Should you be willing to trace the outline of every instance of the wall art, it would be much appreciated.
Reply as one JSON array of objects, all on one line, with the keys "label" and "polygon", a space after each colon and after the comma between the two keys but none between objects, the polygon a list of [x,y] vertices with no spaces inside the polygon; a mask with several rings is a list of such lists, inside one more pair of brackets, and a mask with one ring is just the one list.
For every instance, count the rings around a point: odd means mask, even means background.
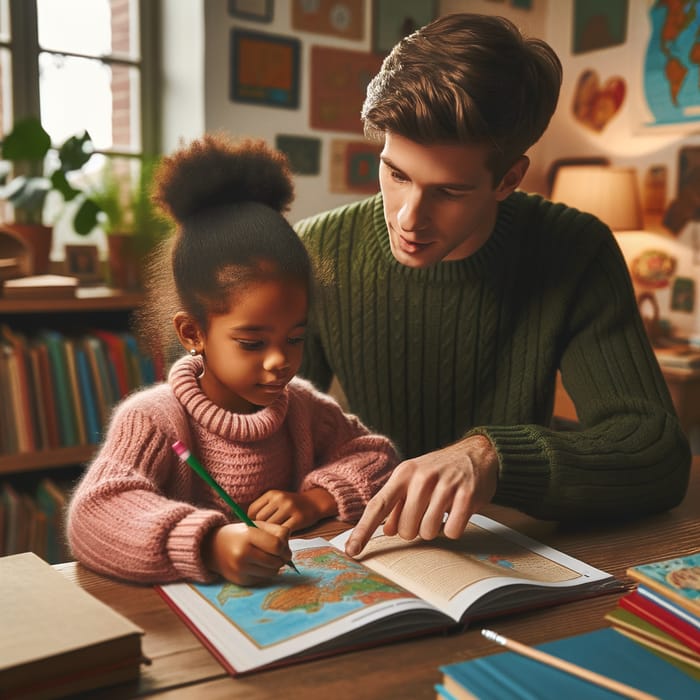
[{"label": "wall art", "polygon": [[368,84],[381,67],[382,58],[376,54],[315,45],[311,50],[311,87],[310,126],[314,128],[363,134],[363,130],[360,115]]},{"label": "wall art", "polygon": [[231,34],[231,76],[230,97],[233,101],[284,108],[297,108],[299,103],[299,79],[300,41],[294,38],[239,29],[232,29]]},{"label": "wall art", "polygon": [[245,19],[262,22],[271,22],[273,18],[273,0],[228,0],[228,9],[229,15]]},{"label": "wall art", "polygon": [[434,0],[374,0],[373,9],[373,51],[382,54],[387,54],[399,40],[436,18],[436,9]]},{"label": "wall art", "polygon": [[300,175],[317,175],[320,171],[321,140],[317,138],[293,135],[285,135],[281,134],[276,136],[276,148],[286,154],[289,162],[290,168],[293,173]]},{"label": "wall art", "polygon": [[292,0],[292,28],[298,30],[321,34],[331,35],[349,39],[359,40],[364,38],[365,0]]},{"label": "wall art", "polygon": [[330,162],[330,191],[334,193],[353,193],[372,194],[379,191],[378,176],[380,145],[366,141],[333,139],[331,143]]}]

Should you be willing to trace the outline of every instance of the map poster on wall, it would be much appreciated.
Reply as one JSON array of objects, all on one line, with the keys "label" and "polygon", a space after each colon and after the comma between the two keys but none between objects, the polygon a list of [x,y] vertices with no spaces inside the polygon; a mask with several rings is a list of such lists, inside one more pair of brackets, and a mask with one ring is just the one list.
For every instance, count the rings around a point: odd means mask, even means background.
[{"label": "map poster on wall", "polygon": [[653,127],[674,126],[685,131],[700,129],[700,0],[689,0],[683,3],[670,2],[666,0],[654,0],[648,11],[650,31],[644,62],[643,89],[649,113],[649,121],[643,125]]}]

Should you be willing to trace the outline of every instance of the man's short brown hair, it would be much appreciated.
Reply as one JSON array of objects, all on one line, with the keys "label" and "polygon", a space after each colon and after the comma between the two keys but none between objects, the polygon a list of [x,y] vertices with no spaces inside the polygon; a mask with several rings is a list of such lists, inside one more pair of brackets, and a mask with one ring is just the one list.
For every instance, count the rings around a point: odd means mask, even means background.
[{"label": "man's short brown hair", "polygon": [[508,168],[542,136],[556,107],[562,76],[561,62],[549,45],[540,39],[525,37],[513,23],[502,17],[463,13],[442,16],[400,41],[383,62],[382,68],[369,85],[362,111],[365,132],[368,137],[382,137],[388,131],[423,144],[448,143],[485,144],[492,149],[487,163],[497,184]]}]

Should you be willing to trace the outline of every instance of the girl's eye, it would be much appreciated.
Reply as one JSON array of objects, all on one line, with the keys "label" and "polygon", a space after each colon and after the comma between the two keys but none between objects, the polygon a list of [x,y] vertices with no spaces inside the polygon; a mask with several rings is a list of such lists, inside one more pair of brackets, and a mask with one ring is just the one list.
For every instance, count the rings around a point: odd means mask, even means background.
[{"label": "girl's eye", "polygon": [[238,339],[237,341],[241,348],[248,351],[256,351],[262,349],[264,345],[263,341],[255,340]]},{"label": "girl's eye", "polygon": [[296,337],[290,337],[287,342],[291,345],[295,345],[300,344],[304,342],[305,338],[304,336],[300,336]]}]

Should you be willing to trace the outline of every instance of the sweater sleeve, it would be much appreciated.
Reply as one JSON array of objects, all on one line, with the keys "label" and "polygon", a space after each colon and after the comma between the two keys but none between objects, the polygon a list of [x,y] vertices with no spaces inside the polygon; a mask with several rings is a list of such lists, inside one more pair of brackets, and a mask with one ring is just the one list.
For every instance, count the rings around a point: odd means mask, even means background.
[{"label": "sweater sleeve", "polygon": [[663,377],[644,330],[624,260],[612,237],[604,238],[595,257],[587,267],[576,288],[560,362],[563,382],[574,402],[580,421],[580,430],[556,431],[540,425],[494,425],[478,427],[469,432],[487,435],[497,449],[500,465],[496,502],[521,509],[534,517],[568,520],[594,517],[612,519],[644,515],[673,507],[681,501],[687,487],[691,457],[688,442],[681,429]]},{"label": "sweater sleeve", "polygon": [[298,478],[300,491],[318,487],[325,489],[334,497],[338,508],[338,518],[345,522],[357,522],[368,501],[384,484],[399,460],[392,442],[386,437],[371,433],[355,416],[345,413],[333,398],[315,391],[307,382],[297,379],[294,383],[295,388],[293,400],[290,404],[290,421],[300,453]]},{"label": "sweater sleeve", "polygon": [[140,583],[163,583],[181,580],[209,581],[215,576],[205,568],[200,555],[201,541],[211,529],[226,524],[227,518],[218,511],[198,508],[187,501],[189,475],[180,468],[171,448],[173,437],[157,419],[157,412],[146,410],[138,396],[129,399],[116,409],[103,445],[74,491],[67,514],[67,536],[73,555],[83,564],[103,574]]}]

